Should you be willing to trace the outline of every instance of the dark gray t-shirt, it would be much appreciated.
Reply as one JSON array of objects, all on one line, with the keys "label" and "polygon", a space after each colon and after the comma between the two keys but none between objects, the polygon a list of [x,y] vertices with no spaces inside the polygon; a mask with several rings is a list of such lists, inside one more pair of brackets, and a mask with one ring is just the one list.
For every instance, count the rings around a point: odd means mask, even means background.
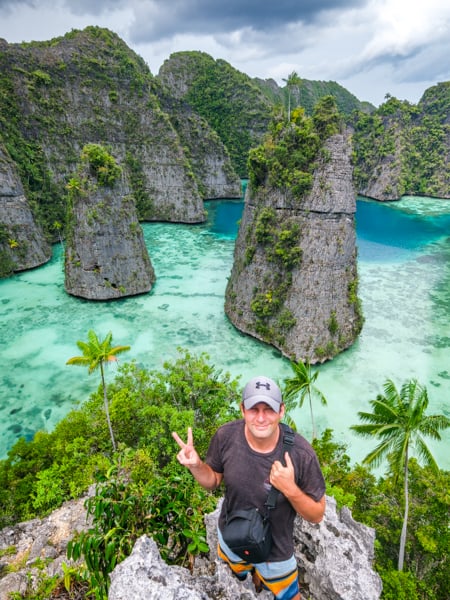
[{"label": "dark gray t-shirt", "polygon": [[[219,527],[223,528],[226,512],[254,507],[265,513],[264,505],[270,490],[269,474],[274,461],[282,459],[283,433],[281,429],[277,447],[271,452],[266,454],[254,451],[247,442],[244,431],[245,424],[243,420],[228,422],[219,428],[211,440],[205,460],[215,472],[222,473],[225,486],[225,498],[219,520]],[[309,443],[300,435],[295,433],[294,444],[289,452],[294,466],[296,483],[302,491],[318,502],[325,493],[325,482],[315,452]],[[270,517],[273,540],[273,547],[268,560],[270,562],[286,560],[292,556],[294,550],[293,543],[293,524],[296,513],[287,499],[280,492],[277,499],[276,507],[270,511]]]}]

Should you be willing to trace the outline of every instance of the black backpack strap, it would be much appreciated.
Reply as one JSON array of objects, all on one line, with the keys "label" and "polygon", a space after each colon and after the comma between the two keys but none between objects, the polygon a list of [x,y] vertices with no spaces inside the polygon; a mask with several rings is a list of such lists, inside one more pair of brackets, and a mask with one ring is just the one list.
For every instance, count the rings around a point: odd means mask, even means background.
[{"label": "black backpack strap", "polygon": [[282,463],[285,467],[284,455],[286,451],[289,453],[294,443],[294,439],[295,435],[294,431],[287,425],[284,423],[280,423],[283,430],[283,450]]},{"label": "black backpack strap", "polygon": [[[290,453],[290,451],[294,443],[294,438],[295,434],[293,430],[287,425],[283,423],[280,423],[283,431],[283,439],[282,458],[281,463],[285,466],[284,456],[286,451]],[[275,507],[279,491],[278,489],[272,486],[267,498],[265,505],[269,511]]]}]

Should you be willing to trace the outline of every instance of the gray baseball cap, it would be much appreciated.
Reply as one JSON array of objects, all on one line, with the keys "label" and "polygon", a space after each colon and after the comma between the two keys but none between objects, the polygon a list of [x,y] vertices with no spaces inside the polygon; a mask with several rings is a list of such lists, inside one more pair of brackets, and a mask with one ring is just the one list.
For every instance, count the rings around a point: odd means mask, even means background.
[{"label": "gray baseball cap", "polygon": [[249,409],[251,408],[260,402],[263,402],[270,406],[275,412],[279,413],[282,402],[282,397],[281,392],[277,384],[271,379],[264,376],[258,376],[251,379],[246,385],[243,391],[242,398],[245,409]]}]

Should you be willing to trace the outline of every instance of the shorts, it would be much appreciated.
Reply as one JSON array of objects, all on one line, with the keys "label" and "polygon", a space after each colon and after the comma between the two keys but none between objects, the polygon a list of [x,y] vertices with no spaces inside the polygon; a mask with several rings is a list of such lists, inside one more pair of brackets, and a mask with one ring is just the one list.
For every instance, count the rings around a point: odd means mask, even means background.
[{"label": "shorts", "polygon": [[264,588],[272,592],[277,600],[289,600],[295,597],[299,593],[298,572],[297,564],[294,555],[289,560],[273,562],[267,562],[252,564],[246,562],[237,555],[231,551],[224,541],[219,528],[218,531],[218,554],[219,558],[228,564],[234,573],[239,579],[244,580],[248,574],[255,570],[263,584]]}]

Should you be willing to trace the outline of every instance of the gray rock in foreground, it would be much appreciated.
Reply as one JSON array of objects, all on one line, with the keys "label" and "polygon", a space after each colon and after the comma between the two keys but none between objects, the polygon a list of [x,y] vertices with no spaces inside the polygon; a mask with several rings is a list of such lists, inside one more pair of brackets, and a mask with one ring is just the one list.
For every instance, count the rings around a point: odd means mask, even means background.
[{"label": "gray rock in foreground", "polygon": [[[321,524],[311,524],[298,517],[295,524],[296,556],[299,565],[303,597],[313,600],[379,600],[382,588],[380,577],[372,570],[374,530],[354,521],[349,510],[345,508],[337,513],[334,498],[328,497],[325,518]],[[232,576],[228,568],[218,559],[216,550],[217,544],[216,525],[219,512],[219,507],[214,513],[206,515],[207,537],[210,548],[210,561],[198,560],[192,575],[187,569],[167,566],[162,560],[155,543],[144,535],[139,539],[130,557],[117,566],[111,576],[110,600],[165,600],[180,599],[203,600],[250,600],[255,599],[268,600],[273,596],[265,591],[257,596],[249,579],[242,583]]]},{"label": "gray rock in foreground", "polygon": [[[91,522],[87,518],[84,503],[87,497],[82,497],[76,500],[69,501],[43,519],[35,519],[17,524],[0,530],[0,600],[9,600],[10,594],[14,592],[25,594],[30,587],[34,588],[43,573],[50,577],[56,575],[62,578],[63,574],[62,564],[73,564],[68,559],[66,553],[68,543],[75,533],[87,530]],[[89,489],[89,494],[93,493],[93,486]],[[44,563],[46,568],[41,568]]]},{"label": "gray rock in foreground", "polygon": [[[381,580],[372,568],[375,531],[355,521],[347,508],[337,511],[334,499],[327,496],[327,508],[323,522],[315,526],[297,517],[294,534],[296,559],[299,565],[302,598],[313,600],[379,600],[381,592]],[[205,516],[208,543],[211,549],[209,557],[197,558],[192,574],[188,569],[168,565],[162,560],[156,543],[146,535],[138,539],[130,556],[117,566],[111,575],[110,600],[272,600],[272,594],[265,591],[256,596],[250,577],[243,583],[237,580],[217,557],[217,521],[220,505],[215,511]],[[45,563],[45,574],[63,576],[62,563],[71,564],[66,555],[67,544],[76,531],[86,530],[90,525],[86,518],[85,497],[68,502],[44,519],[36,519],[0,530],[0,600],[6,600],[11,592],[25,592],[31,582],[35,585],[43,569],[35,565]],[[93,494],[93,486],[88,493]]]},{"label": "gray rock in foreground", "polygon": [[188,570],[180,567],[169,567],[161,558],[156,543],[146,536],[142,536],[135,544],[132,555],[116,567],[111,576],[111,586],[108,598],[112,600],[160,600],[164,599],[171,600],[206,600],[210,597],[196,587],[197,583]]},{"label": "gray rock in foreground", "polygon": [[340,511],[336,511],[336,501],[331,497],[327,497],[327,506],[325,518],[321,524],[315,525],[298,518],[295,525],[296,557],[304,581],[308,586],[312,598],[319,600],[377,600],[380,596],[382,588],[380,576],[372,569],[374,553],[375,530],[355,521],[347,507],[343,507]]}]

